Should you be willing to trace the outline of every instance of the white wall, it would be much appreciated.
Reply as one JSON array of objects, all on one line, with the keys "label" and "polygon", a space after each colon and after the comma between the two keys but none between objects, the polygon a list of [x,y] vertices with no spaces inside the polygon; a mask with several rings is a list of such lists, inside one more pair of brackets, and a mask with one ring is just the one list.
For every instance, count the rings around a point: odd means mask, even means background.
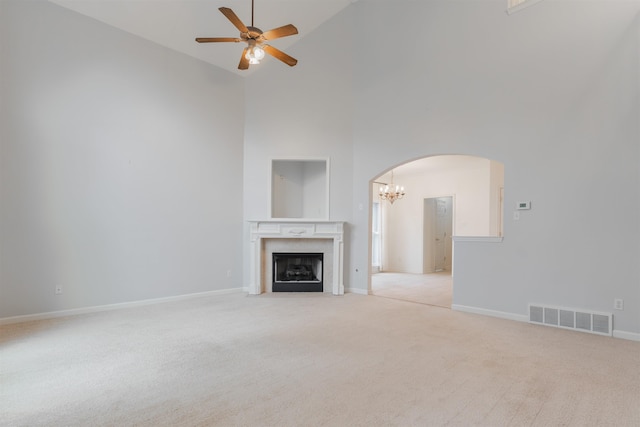
[{"label": "white wall", "polygon": [[330,189],[331,195],[329,218],[333,220],[347,220],[351,213],[352,115],[351,32],[350,15],[346,13],[337,16],[310,34],[300,33],[301,41],[286,52],[299,59],[298,65],[292,68],[270,57],[259,65],[260,69],[246,78],[244,201],[245,216],[249,219],[266,219],[270,217],[268,210],[269,184],[268,178],[271,159],[330,159]]},{"label": "white wall", "polygon": [[[368,265],[367,217],[356,210],[359,204],[366,203],[370,192],[368,182],[381,170],[425,155],[461,153],[494,159],[505,164],[506,216],[510,218],[515,201],[532,200],[533,210],[522,214],[520,221],[507,220],[503,244],[456,243],[454,304],[525,316],[528,302],[542,303],[612,312],[614,298],[625,299],[625,311],[615,311],[615,329],[640,334],[639,207],[639,147],[638,2],[544,2],[512,16],[504,14],[504,2],[359,2],[355,4],[356,36],[354,96],[354,231],[347,283],[366,290],[366,278],[354,271]],[[420,29],[420,55],[416,55],[415,44],[389,35],[406,34],[407,27]],[[360,28],[384,28],[384,31],[356,31]]]},{"label": "white wall", "polygon": [[272,185],[271,189],[272,195],[272,216],[276,218],[303,218],[303,206],[304,184],[302,164],[299,162],[292,162],[274,161],[272,172]]},{"label": "white wall", "polygon": [[[370,182],[382,171],[414,159],[441,154],[467,154],[495,160],[504,164],[506,217],[504,242],[492,244],[468,242],[456,243],[454,304],[507,315],[525,316],[528,303],[533,302],[612,312],[613,298],[624,298],[626,310],[615,312],[615,329],[640,336],[640,248],[638,244],[640,209],[639,145],[638,2],[548,1],[509,17],[502,1],[361,1],[353,4],[318,31],[302,37],[292,52],[301,59],[296,72],[274,65],[249,78],[247,93],[256,93],[255,102],[248,103],[245,174],[245,218],[266,216],[263,157],[288,153],[332,156],[331,217],[350,220],[344,286],[365,291],[368,287]],[[529,199],[533,207],[516,222],[511,219],[514,204]],[[343,191],[351,179],[353,199]],[[406,28],[414,28],[421,35],[414,40]]]},{"label": "white wall", "polygon": [[[1,1],[0,6],[0,130],[0,318],[28,314],[193,293],[241,286],[241,253],[242,237],[241,204],[243,117],[243,82],[238,77],[44,1]],[[237,191],[224,191],[224,198],[217,197],[217,188],[236,184]],[[53,295],[56,285],[63,286],[63,295]]]},{"label": "white wall", "polygon": [[315,161],[311,162],[305,162],[303,172],[303,180],[304,184],[303,195],[303,217],[308,218],[325,218],[327,214],[326,210],[327,200],[327,163],[322,161]]},{"label": "white wall", "polygon": [[[341,13],[312,33],[306,35],[301,28],[301,40],[286,52],[299,60],[298,65],[292,68],[272,58],[260,63],[260,69],[246,78],[244,193],[244,215],[246,220],[264,220],[270,217],[268,208],[270,159],[330,159],[330,195],[328,219],[336,221],[350,221],[352,202],[352,111],[351,14]],[[249,279],[248,264],[248,231],[245,227],[245,284]],[[345,231],[345,252],[349,251],[349,226]],[[362,214],[368,213],[366,201],[362,208]]]}]

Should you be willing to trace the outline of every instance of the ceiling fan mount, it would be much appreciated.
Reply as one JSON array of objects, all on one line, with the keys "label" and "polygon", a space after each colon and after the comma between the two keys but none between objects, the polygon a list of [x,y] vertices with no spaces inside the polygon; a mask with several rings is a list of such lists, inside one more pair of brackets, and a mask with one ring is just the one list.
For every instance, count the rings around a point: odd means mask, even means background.
[{"label": "ceiling fan mount", "polygon": [[290,66],[294,66],[298,63],[296,59],[266,43],[268,41],[292,35],[298,34],[297,28],[291,24],[269,30],[265,32],[254,26],[253,18],[254,12],[254,0],[252,0],[252,7],[251,26],[246,26],[230,8],[224,7],[219,8],[220,12],[240,31],[239,37],[195,38],[196,42],[201,43],[230,42],[243,42],[247,43],[247,47],[243,50],[238,69],[243,70],[248,69],[250,64],[258,64],[266,53],[285,63]]}]

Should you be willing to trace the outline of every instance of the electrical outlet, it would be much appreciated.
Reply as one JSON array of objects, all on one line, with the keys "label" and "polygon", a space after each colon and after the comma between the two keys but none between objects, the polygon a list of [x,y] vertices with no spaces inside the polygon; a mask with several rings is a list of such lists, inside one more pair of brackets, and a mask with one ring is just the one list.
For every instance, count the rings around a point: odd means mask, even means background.
[{"label": "electrical outlet", "polygon": [[624,304],[623,299],[614,299],[614,309],[619,310],[623,310],[624,308]]},{"label": "electrical outlet", "polygon": [[55,294],[58,295],[62,294],[62,286],[59,285],[55,287]]}]

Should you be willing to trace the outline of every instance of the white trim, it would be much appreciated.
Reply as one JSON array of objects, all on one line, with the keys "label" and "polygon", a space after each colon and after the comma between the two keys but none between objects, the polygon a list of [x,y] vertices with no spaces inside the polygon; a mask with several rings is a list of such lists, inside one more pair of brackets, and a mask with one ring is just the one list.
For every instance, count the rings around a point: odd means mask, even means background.
[{"label": "white trim", "polygon": [[247,222],[276,222],[297,223],[328,223],[335,222],[326,219],[320,218],[272,218],[265,220],[250,220]]},{"label": "white trim", "polygon": [[226,289],[167,297],[128,302],[64,310],[26,315],[14,316],[12,317],[0,318],[0,325],[12,324],[33,321],[44,320],[63,317],[94,313],[128,308],[132,308],[157,304],[162,303],[179,301],[214,295],[231,294],[231,293],[242,292],[242,288],[232,288]]},{"label": "white trim", "polygon": [[623,339],[632,341],[636,341],[640,342],[640,333],[636,333],[618,330],[613,330],[612,336],[615,338]]},{"label": "white trim", "polygon": [[516,321],[528,323],[528,316],[524,315],[520,315],[513,313],[504,312],[486,309],[455,304],[452,304],[451,309],[457,311],[465,312],[469,313],[482,315]]},{"label": "white trim", "polygon": [[497,236],[453,236],[452,238],[454,242],[474,242],[495,243],[502,243],[504,238]]},{"label": "white trim", "polygon": [[542,1],[543,0],[526,0],[519,2],[513,6],[509,6],[510,3],[517,3],[514,1],[507,0],[507,8],[506,13],[509,15],[513,14],[526,8],[534,5]]},{"label": "white trim", "polygon": [[369,293],[367,290],[359,288],[345,288],[345,293],[351,293],[361,295],[369,295]]}]

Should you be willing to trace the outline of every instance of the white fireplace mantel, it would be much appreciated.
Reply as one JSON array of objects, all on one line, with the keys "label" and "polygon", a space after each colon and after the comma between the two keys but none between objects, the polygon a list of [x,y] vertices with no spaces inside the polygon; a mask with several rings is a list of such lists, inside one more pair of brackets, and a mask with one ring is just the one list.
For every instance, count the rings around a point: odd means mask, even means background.
[{"label": "white fireplace mantel", "polygon": [[263,292],[264,287],[263,244],[263,239],[331,239],[333,243],[333,254],[332,265],[333,271],[331,287],[333,295],[344,295],[343,271],[344,253],[343,247],[344,229],[344,222],[336,221],[264,220],[266,221],[249,221],[250,229],[250,273],[249,294],[259,294]]}]

